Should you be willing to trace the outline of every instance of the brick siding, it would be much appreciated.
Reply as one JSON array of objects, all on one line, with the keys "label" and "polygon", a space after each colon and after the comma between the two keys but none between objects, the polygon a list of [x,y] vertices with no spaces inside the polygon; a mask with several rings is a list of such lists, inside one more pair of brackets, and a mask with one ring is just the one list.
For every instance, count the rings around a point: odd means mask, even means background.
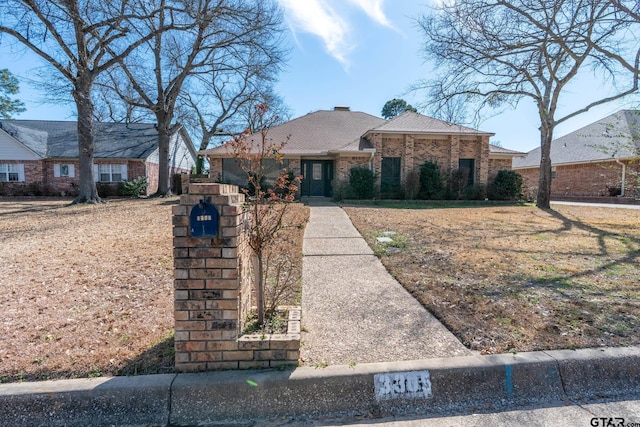
[{"label": "brick siding", "polygon": [[[609,188],[620,188],[622,176],[622,166],[614,162],[595,163],[555,166],[555,176],[551,183],[551,190],[552,196],[609,196]],[[625,195],[630,196],[635,194],[638,190],[637,174],[640,170],[639,164],[626,161],[627,169]],[[516,170],[525,178],[525,184],[534,195],[537,190],[539,177],[539,168],[528,168]]]},{"label": "brick siding", "polygon": [[510,159],[488,159],[488,181],[491,182],[495,177],[500,170],[511,170],[512,160]]}]

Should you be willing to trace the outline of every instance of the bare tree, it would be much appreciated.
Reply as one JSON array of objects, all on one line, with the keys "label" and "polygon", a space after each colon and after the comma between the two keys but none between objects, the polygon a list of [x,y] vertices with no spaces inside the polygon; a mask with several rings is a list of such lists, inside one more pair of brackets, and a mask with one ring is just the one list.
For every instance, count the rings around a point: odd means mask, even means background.
[{"label": "bare tree", "polygon": [[[197,85],[188,81],[219,80],[221,74],[238,71],[236,64],[239,58],[247,62],[258,53],[277,53],[277,47],[269,35],[278,33],[281,25],[281,11],[272,0],[249,1],[245,0],[162,0],[164,6],[158,14],[152,16],[139,31],[141,35],[152,32],[156,35],[134,54],[120,60],[119,67],[110,72],[110,85],[128,105],[151,112],[156,120],[159,137],[159,181],[157,195],[163,196],[170,193],[170,138],[180,106],[179,99],[187,87],[191,90]],[[175,20],[181,23],[181,28],[167,31],[166,27]],[[223,114],[225,118],[234,111],[231,101],[231,108]],[[197,102],[210,103],[209,97],[204,97]],[[222,90],[222,95],[227,99],[228,94]]]},{"label": "bare tree", "polygon": [[258,104],[254,109],[254,122],[258,131],[254,134],[250,134],[248,130],[236,136],[229,144],[230,151],[240,167],[247,175],[249,188],[244,190],[246,195],[246,203],[251,221],[248,231],[249,237],[249,245],[252,249],[256,258],[256,270],[254,276],[254,281],[256,292],[257,316],[258,324],[264,325],[266,311],[265,302],[265,257],[267,250],[271,247],[279,232],[284,226],[283,220],[288,204],[293,201],[298,190],[302,177],[290,177],[284,169],[270,189],[264,182],[267,176],[268,161],[274,161],[283,166],[283,156],[282,151],[288,140],[273,142],[268,136],[271,125],[278,122],[277,116],[269,115],[266,104]]},{"label": "bare tree", "polygon": [[[432,14],[420,18],[419,24],[426,37],[424,48],[427,58],[433,59],[440,73],[431,80],[419,83],[416,87],[428,90],[431,100],[439,107],[461,97],[476,105],[478,114],[486,108],[495,109],[506,105],[515,106],[525,97],[536,103],[540,122],[541,159],[537,206],[543,208],[550,207],[551,175],[550,146],[556,126],[594,107],[634,93],[638,88],[638,72],[637,47],[627,46],[625,36],[638,25],[626,14],[609,1],[589,0],[469,0],[444,2]],[[611,94],[596,98],[567,112],[560,107],[568,105],[568,86],[577,76],[595,69],[604,80],[610,82]]]},{"label": "bare tree", "polygon": [[[272,92],[269,79],[261,75],[249,75],[245,67],[245,74],[238,69],[224,79],[213,77],[203,88],[203,94],[196,94],[191,91],[184,93],[182,101],[189,109],[187,121],[194,134],[200,138],[199,150],[205,150],[216,141],[235,136],[248,129],[250,133],[260,132],[254,111],[255,105],[260,104],[270,105],[271,117],[277,117],[278,122],[270,123],[272,127],[291,117],[289,111],[283,100],[277,95]],[[204,157],[198,157],[196,164],[196,173],[203,173],[204,165]],[[262,69],[270,68],[267,63]],[[272,64],[274,67],[279,64]]]},{"label": "bare tree", "polygon": [[67,0],[0,0],[0,32],[9,36],[32,51],[53,67],[69,85],[71,93],[77,108],[78,124],[79,170],[79,194],[74,203],[100,202],[93,175],[93,122],[94,106],[91,95],[96,78],[154,35],[141,33],[137,38],[131,36],[131,30],[144,20],[157,14],[158,8],[140,14],[139,0],[89,1]]}]

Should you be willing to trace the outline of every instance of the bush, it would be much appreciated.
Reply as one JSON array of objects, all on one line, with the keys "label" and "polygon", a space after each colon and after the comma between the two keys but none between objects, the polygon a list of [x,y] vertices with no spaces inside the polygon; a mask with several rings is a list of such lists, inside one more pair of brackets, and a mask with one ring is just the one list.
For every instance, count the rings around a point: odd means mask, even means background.
[{"label": "bush", "polygon": [[288,171],[281,175],[285,177],[283,182],[284,186],[280,188],[276,187],[273,190],[277,195],[284,199],[292,195],[295,197],[299,189],[294,190],[293,187],[298,187],[300,182],[296,182],[296,175],[292,171]]},{"label": "bush", "polygon": [[96,187],[99,197],[103,198],[114,197],[119,196],[119,192],[118,185],[113,183],[101,182],[96,182]]},{"label": "bush", "polygon": [[414,200],[418,195],[420,191],[420,173],[417,169],[412,169],[407,175],[405,181],[405,189],[404,187],[405,198],[408,200]]},{"label": "bush", "polygon": [[372,171],[365,167],[354,167],[350,169],[349,184],[342,197],[357,199],[373,199],[376,193],[375,186],[375,175]]},{"label": "bush", "polygon": [[138,197],[142,195],[146,195],[146,193],[148,186],[148,181],[145,175],[131,180],[124,181],[118,184],[118,191],[120,195],[134,197]]},{"label": "bush", "polygon": [[439,196],[443,188],[443,179],[441,175],[439,164],[429,161],[427,161],[421,165],[419,174],[420,186],[419,197],[423,199],[432,199]]},{"label": "bush", "polygon": [[464,192],[464,200],[484,200],[487,194],[485,185],[481,184],[475,184],[475,185],[467,187]]},{"label": "bush", "polygon": [[488,197],[493,200],[517,200],[523,197],[524,178],[519,173],[509,170],[500,170],[490,184],[487,190]]},{"label": "bush", "polygon": [[445,200],[460,200],[465,198],[468,184],[468,171],[463,169],[455,169],[448,172],[445,177],[446,184],[440,194],[441,198]]}]

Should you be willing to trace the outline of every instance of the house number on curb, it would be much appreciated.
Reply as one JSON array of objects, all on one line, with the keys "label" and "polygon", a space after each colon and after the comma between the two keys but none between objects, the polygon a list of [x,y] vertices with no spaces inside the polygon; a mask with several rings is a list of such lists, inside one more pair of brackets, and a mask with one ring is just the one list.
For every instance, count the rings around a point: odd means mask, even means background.
[{"label": "house number on curb", "polygon": [[376,401],[384,400],[399,399],[432,398],[431,384],[429,371],[412,371],[408,372],[377,374],[374,375],[374,382]]}]

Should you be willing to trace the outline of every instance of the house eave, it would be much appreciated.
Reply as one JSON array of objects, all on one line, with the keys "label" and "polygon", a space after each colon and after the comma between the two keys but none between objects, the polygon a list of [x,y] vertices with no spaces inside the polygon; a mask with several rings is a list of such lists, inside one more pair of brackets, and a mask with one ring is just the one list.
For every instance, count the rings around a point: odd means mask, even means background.
[{"label": "house eave", "polygon": [[444,131],[424,131],[402,130],[370,130],[365,133],[362,137],[373,134],[394,134],[401,135],[405,134],[410,135],[428,135],[447,136],[451,135],[462,136],[495,136],[495,133],[485,132],[466,132]]},{"label": "house eave", "polygon": [[521,158],[523,158],[527,155],[524,153],[520,154],[512,153],[490,153],[489,155],[489,159],[512,159],[516,157]]},{"label": "house eave", "polygon": [[[563,166],[568,166],[589,164],[602,163],[607,163],[616,162],[616,160],[624,161],[633,159],[633,157],[615,157],[613,158],[609,158],[589,160],[574,162],[556,163],[552,163],[552,167]],[[513,170],[528,169],[532,169],[539,168],[541,165],[533,165],[529,166],[513,166],[512,168]]]}]

